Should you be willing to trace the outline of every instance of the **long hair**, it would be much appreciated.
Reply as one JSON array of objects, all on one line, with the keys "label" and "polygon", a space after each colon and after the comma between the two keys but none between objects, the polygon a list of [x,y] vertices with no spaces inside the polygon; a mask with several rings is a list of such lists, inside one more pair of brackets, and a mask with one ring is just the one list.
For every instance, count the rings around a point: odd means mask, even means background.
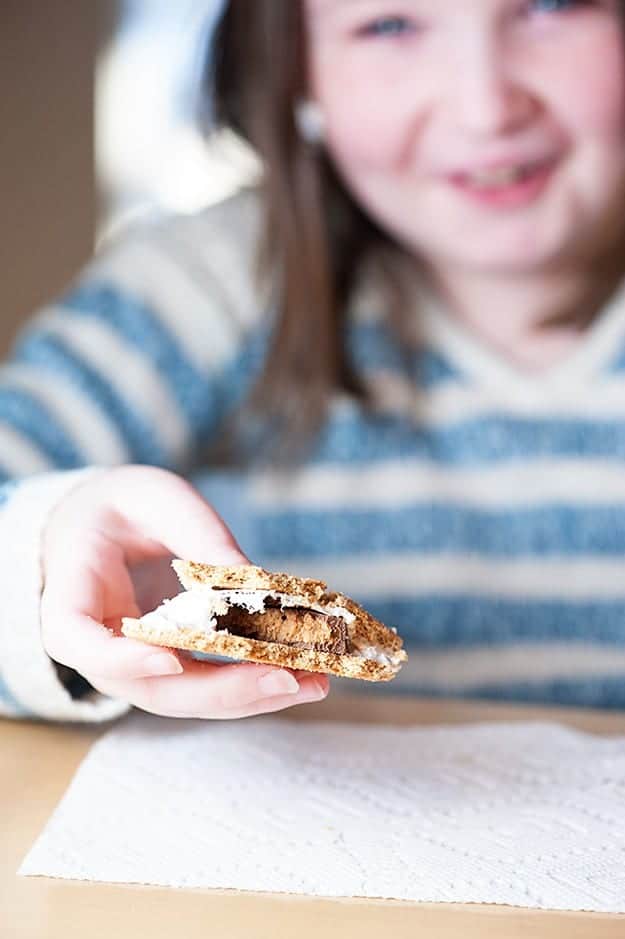
[{"label": "long hair", "polygon": [[247,402],[248,408],[268,420],[281,443],[280,453],[294,455],[321,424],[333,391],[339,389],[366,400],[366,391],[347,361],[344,339],[345,315],[364,261],[376,251],[381,269],[387,270],[389,289],[398,310],[401,306],[400,278],[392,275],[393,256],[402,254],[389,237],[361,210],[342,184],[323,149],[303,141],[295,126],[294,112],[297,101],[308,94],[308,50],[300,0],[230,0],[215,30],[204,73],[203,94],[211,97],[215,126],[232,129],[251,145],[261,159],[263,170],[260,186],[263,211],[262,235],[259,241],[258,277],[272,276],[277,315],[265,367]]}]

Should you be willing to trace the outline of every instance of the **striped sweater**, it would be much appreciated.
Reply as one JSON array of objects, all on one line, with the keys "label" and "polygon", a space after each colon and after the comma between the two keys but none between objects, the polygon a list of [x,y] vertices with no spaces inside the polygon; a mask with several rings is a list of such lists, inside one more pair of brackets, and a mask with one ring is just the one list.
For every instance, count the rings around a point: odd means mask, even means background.
[{"label": "striped sweater", "polygon": [[[567,361],[538,376],[522,375],[478,343],[424,297],[414,298],[420,341],[407,356],[386,321],[380,293],[371,282],[358,292],[348,312],[346,339],[349,356],[370,389],[376,407],[368,411],[348,395],[338,393],[305,461],[286,475],[252,465],[226,473],[202,464],[202,454],[258,374],[271,313],[254,287],[253,266],[260,219],[256,192],[246,190],[195,215],[141,224],[104,248],[61,298],[33,317],[18,337],[9,360],[0,369],[0,713],[66,720],[103,720],[123,713],[127,704],[94,693],[79,695],[44,653],[40,638],[40,537],[50,511],[84,474],[127,462],[164,466],[191,478],[226,519],[246,553],[257,564],[322,578],[355,598],[404,636],[411,658],[390,689],[419,694],[511,699],[607,707],[625,707],[625,294],[617,293]],[[349,688],[374,693],[372,686],[353,683]]]}]

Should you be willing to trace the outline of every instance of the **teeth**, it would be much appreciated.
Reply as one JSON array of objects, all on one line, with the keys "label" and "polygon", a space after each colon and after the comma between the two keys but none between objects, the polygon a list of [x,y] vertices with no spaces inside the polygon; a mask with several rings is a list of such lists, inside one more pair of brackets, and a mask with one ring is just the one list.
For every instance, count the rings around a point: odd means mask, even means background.
[{"label": "teeth", "polygon": [[479,172],[468,174],[468,178],[470,182],[477,186],[484,187],[495,187],[509,185],[519,180],[526,172],[525,168],[521,166],[515,167],[507,167],[496,170]]}]

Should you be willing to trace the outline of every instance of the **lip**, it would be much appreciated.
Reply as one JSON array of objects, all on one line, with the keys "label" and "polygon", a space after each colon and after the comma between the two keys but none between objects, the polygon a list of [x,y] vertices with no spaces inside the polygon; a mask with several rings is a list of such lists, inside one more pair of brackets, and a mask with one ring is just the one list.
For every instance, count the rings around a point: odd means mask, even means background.
[{"label": "lip", "polygon": [[556,170],[557,160],[551,159],[531,164],[532,168],[527,177],[512,182],[508,185],[491,187],[479,185],[472,178],[473,173],[492,172],[514,166],[518,166],[522,161],[484,164],[478,168],[445,174],[444,179],[456,192],[475,203],[485,206],[503,209],[519,208],[530,204],[537,200],[548,186]]}]

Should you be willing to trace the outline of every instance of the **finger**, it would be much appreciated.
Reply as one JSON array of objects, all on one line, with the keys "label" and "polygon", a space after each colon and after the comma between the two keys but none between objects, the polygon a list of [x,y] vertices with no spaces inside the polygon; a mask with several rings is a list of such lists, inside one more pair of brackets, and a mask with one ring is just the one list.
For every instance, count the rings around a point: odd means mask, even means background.
[{"label": "finger", "polygon": [[[44,588],[41,604],[42,638],[47,653],[60,664],[72,667],[81,674],[102,678],[134,679],[147,676],[179,674],[183,669],[177,658],[168,650],[155,648],[139,641],[117,636],[102,624],[103,588],[101,578],[89,569],[80,568],[68,573],[67,580],[51,575]],[[139,612],[135,609],[129,609],[129,615]]]},{"label": "finger", "polygon": [[288,670],[249,664],[224,666],[185,660],[185,674],[172,678],[149,678],[132,681],[107,681],[96,686],[106,695],[128,701],[143,710],[163,716],[193,718],[235,718],[278,710],[297,704],[320,700],[327,695],[329,685],[326,675],[309,675],[298,682]]},{"label": "finger", "polygon": [[203,563],[233,565],[249,563],[227,526],[218,514],[187,481],[171,473],[154,469],[147,475],[142,468],[130,467],[126,469],[128,484],[116,487],[111,493],[110,500],[115,509],[138,526],[146,536],[163,545],[175,556]]},{"label": "finger", "polygon": [[[265,699],[247,706],[241,709],[232,709],[217,716],[225,720],[239,719],[277,712],[299,705],[320,702],[327,696],[327,689],[322,690],[321,685],[316,678],[302,684],[300,695],[288,697],[280,697]],[[204,717],[202,714],[197,716]]]}]

